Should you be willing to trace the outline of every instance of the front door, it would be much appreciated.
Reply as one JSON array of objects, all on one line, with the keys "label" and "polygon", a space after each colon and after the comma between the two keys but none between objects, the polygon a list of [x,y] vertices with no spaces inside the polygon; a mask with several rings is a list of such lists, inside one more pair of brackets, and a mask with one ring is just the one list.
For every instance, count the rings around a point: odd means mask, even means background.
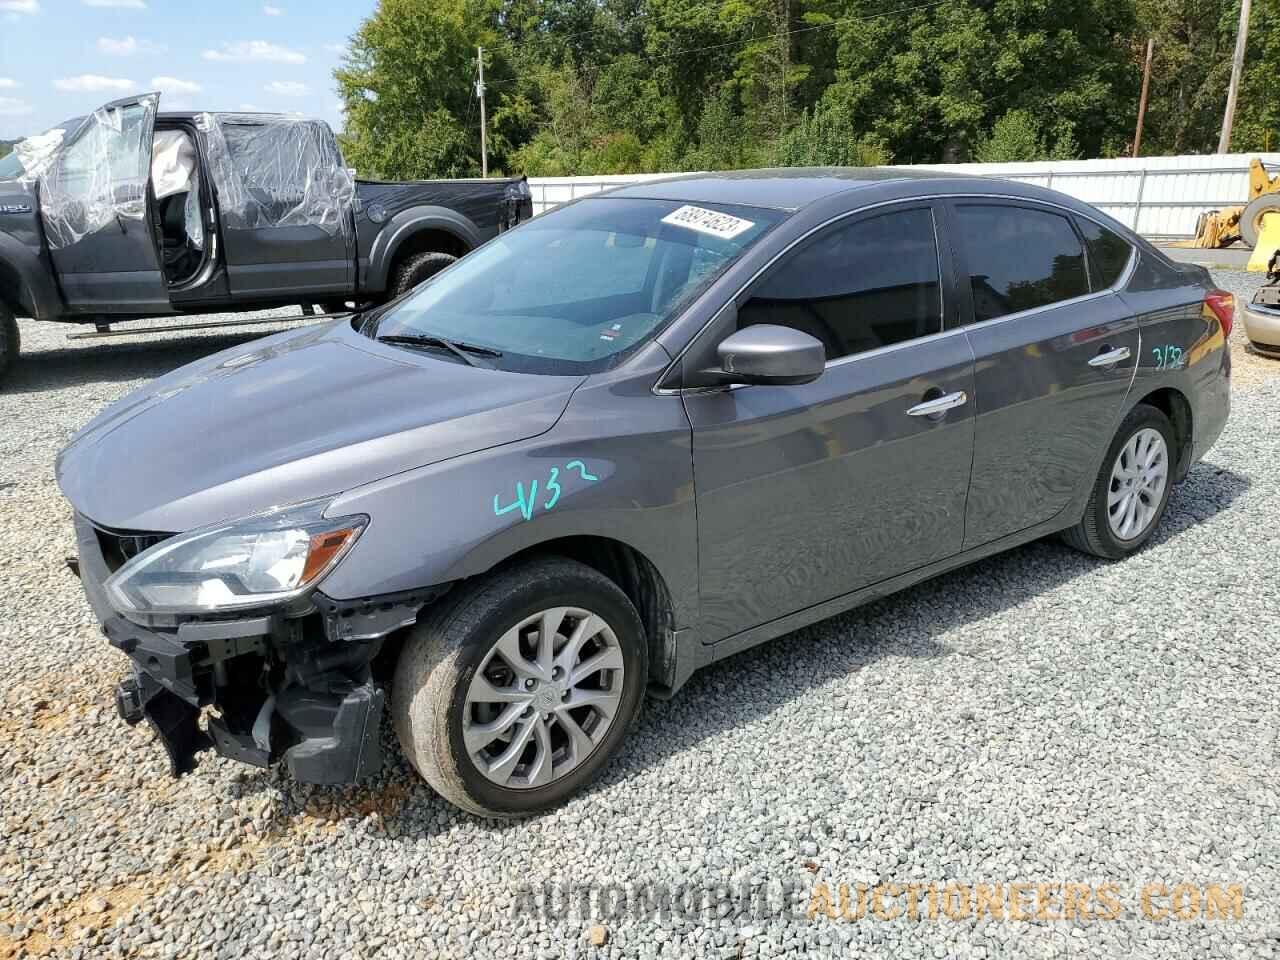
[{"label": "front door", "polygon": [[231,293],[238,298],[341,297],[354,291],[355,253],[351,220],[354,186],[331,133],[320,121],[248,115],[212,115],[205,137],[223,230],[226,262]]},{"label": "front door", "polygon": [[169,310],[168,292],[149,215],[148,187],[158,93],[111,102],[92,113],[40,181],[40,206],[45,235],[65,301],[75,313],[157,313]]},{"label": "front door", "polygon": [[737,312],[739,327],[761,322],[791,326],[817,337],[827,348],[827,370],[814,382],[799,386],[748,386],[686,394],[685,403],[692,424],[702,613],[710,636],[720,639],[959,552],[973,443],[973,357],[961,331],[943,332],[943,277],[949,275],[949,263],[941,263],[933,208],[919,205],[826,227],[755,283]]},{"label": "front door", "polygon": [[965,538],[966,550],[1052,519],[1065,509],[1082,484],[1092,481],[1101,452],[1113,434],[1139,357],[1139,328],[1131,310],[1111,288],[1120,277],[1115,255],[1088,257],[1072,216],[1059,208],[976,199],[954,201],[949,214],[972,304],[967,332],[976,360],[976,434]]}]

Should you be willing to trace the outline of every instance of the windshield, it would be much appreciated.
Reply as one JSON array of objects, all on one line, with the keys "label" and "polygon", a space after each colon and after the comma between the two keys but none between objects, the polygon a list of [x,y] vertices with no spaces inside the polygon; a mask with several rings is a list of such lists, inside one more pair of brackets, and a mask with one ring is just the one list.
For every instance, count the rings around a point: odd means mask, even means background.
[{"label": "windshield", "polygon": [[75,131],[83,121],[83,117],[75,117],[40,134],[23,139],[14,144],[12,152],[0,159],[0,180],[33,179],[43,172],[67,135]]},{"label": "windshield", "polygon": [[737,257],[785,215],[779,212],[752,207],[718,204],[686,204],[676,201],[601,198],[587,200],[537,218],[489,242],[375,318],[368,331],[374,337],[430,336],[447,338],[501,353],[486,362],[503,369],[547,374],[582,374],[608,369],[653,336]]}]

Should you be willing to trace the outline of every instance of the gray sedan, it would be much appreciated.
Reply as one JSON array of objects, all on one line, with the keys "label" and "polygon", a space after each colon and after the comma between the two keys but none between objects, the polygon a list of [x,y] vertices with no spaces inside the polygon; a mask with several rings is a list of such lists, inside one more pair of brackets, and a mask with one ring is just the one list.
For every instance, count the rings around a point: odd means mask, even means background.
[{"label": "gray sedan", "polygon": [[702,175],[639,184],[580,201],[507,232],[391,304],[368,313],[240,346],[164,376],[104,411],[61,454],[57,477],[75,512],[83,585],[108,639],[133,662],[115,697],[125,721],[149,720],[180,775],[203,749],[258,766],[282,761],[303,782],[351,782],[380,767],[378,730],[385,703],[408,759],[441,795],[475,813],[513,816],[549,807],[589,782],[628,733],[645,693],[671,697],[697,668],[947,570],[1049,534],[1102,558],[1120,559],[1143,547],[1158,526],[1172,488],[1216,440],[1228,415],[1232,302],[1198,267],[1175,264],[1103,213],[1052,191],[1013,183],[867,170],[791,170]]}]

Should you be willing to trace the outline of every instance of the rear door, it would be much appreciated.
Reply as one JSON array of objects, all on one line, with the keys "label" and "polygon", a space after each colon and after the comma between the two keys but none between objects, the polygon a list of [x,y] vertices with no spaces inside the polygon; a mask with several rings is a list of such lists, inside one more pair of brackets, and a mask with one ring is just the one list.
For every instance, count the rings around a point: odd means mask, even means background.
[{"label": "rear door", "polygon": [[92,113],[40,182],[40,203],[45,235],[66,303],[76,313],[155,313],[169,310],[168,290],[150,220],[148,188],[158,94],[153,93],[111,102]]},{"label": "rear door", "polygon": [[1132,312],[1097,268],[1092,273],[1072,214],[1051,205],[975,198],[951,201],[948,213],[968,300],[966,331],[975,356],[976,423],[973,468],[966,515],[964,548],[968,549],[1050,520],[1066,507],[1081,483],[1091,480],[1101,454],[1112,436],[1139,357],[1139,329]]},{"label": "rear door", "polygon": [[206,135],[221,221],[230,289],[237,298],[294,296],[346,294],[354,290],[354,238],[350,219],[354,187],[329,129],[317,121],[272,116],[214,115]]},{"label": "rear door", "polygon": [[[908,203],[893,210],[845,220],[821,230],[751,286],[737,309],[738,327],[764,322],[795,328],[818,338],[827,348],[826,370],[815,382],[796,386],[755,385],[686,392],[685,403],[693,429],[702,614],[711,634],[722,638],[959,552],[973,443],[973,358],[962,332],[943,330],[944,292],[950,272],[931,204]],[[716,344],[732,331],[712,328],[685,358],[686,370],[710,367]]]}]

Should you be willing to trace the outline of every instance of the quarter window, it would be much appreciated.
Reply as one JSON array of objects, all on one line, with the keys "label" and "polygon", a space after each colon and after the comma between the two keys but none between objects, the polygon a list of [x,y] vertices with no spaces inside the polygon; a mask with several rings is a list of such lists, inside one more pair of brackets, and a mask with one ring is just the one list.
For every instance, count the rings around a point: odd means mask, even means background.
[{"label": "quarter window", "polygon": [[1094,290],[1106,289],[1116,283],[1128,263],[1132,250],[1128,242],[1115,233],[1090,220],[1083,218],[1077,218],[1077,223],[1083,236],[1090,258]]},{"label": "quarter window", "polygon": [[942,324],[939,265],[933,218],[930,209],[922,208],[885,214],[823,232],[754,288],[750,299],[739,311],[739,328],[761,323],[792,327],[813,336],[824,344],[828,361],[939,332]]},{"label": "quarter window", "polygon": [[963,246],[973,299],[974,320],[979,322],[1077,297],[1089,293],[1083,247],[1068,218],[1041,210],[999,205],[963,204],[956,207],[959,238]]}]

